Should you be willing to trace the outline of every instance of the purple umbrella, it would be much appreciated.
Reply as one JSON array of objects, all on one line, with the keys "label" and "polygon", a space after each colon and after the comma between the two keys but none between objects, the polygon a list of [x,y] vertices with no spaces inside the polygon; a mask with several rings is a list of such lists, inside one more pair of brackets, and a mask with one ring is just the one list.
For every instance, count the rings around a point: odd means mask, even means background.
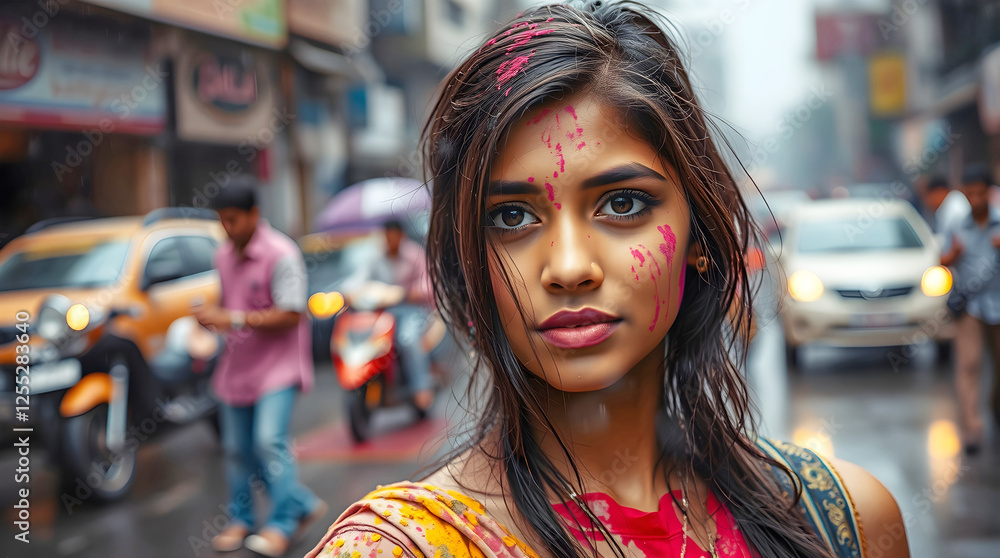
[{"label": "purple umbrella", "polygon": [[431,201],[428,190],[418,181],[406,178],[376,178],[360,182],[346,188],[334,196],[316,219],[318,232],[364,232],[380,226],[386,221],[392,219],[402,220],[411,215],[430,209]]}]

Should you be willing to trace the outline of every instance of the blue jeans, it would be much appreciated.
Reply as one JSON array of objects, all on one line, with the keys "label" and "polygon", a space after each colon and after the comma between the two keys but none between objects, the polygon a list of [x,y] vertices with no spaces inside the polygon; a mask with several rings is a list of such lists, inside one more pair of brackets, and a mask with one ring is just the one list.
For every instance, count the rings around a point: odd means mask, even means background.
[{"label": "blue jeans", "polygon": [[428,310],[420,306],[412,305],[398,305],[387,309],[396,319],[394,340],[402,369],[411,392],[431,389],[433,384],[430,372],[431,359],[429,353],[423,349],[422,342],[428,314]]},{"label": "blue jeans", "polygon": [[235,407],[220,403],[220,422],[223,446],[226,457],[227,478],[231,499],[228,509],[234,523],[241,523],[249,529],[254,527],[253,493],[268,492],[272,503],[272,511],[264,527],[277,529],[290,537],[298,527],[299,521],[320,506],[320,499],[299,482],[296,462],[291,452],[288,430],[297,391],[296,386],[265,394],[252,406]]}]

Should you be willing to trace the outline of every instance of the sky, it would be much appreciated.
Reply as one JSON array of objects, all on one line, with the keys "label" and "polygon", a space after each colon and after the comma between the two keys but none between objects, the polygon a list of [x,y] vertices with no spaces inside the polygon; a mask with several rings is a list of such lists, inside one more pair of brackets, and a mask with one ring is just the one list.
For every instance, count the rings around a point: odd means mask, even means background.
[{"label": "sky", "polygon": [[688,41],[718,42],[722,63],[722,91],[706,92],[710,104],[731,125],[752,140],[760,140],[773,135],[781,118],[807,99],[811,87],[820,83],[819,68],[814,60],[815,42],[814,17],[817,9],[823,10],[852,8],[864,10],[885,11],[889,0],[660,0],[649,3],[659,5],[667,15],[675,18],[682,31],[688,34]]}]

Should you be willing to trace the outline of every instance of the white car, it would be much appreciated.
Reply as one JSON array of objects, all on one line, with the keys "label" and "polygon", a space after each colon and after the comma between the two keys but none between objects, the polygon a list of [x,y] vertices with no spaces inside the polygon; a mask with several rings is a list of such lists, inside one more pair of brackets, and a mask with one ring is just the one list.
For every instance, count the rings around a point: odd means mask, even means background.
[{"label": "white car", "polygon": [[946,303],[953,280],[948,269],[939,265],[940,248],[928,225],[909,203],[893,199],[818,200],[798,207],[790,218],[779,261],[784,285],[781,310],[789,362],[795,365],[797,348],[806,343],[817,342],[846,347],[879,346],[898,346],[950,338],[953,333]]}]

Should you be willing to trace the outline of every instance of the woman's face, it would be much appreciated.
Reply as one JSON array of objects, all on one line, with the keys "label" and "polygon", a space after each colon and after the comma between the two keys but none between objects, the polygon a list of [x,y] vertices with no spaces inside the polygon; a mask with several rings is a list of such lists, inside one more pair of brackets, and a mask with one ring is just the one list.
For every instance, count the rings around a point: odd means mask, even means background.
[{"label": "woman's face", "polygon": [[[559,390],[574,392],[599,390],[615,383],[647,356],[662,362],[662,341],[675,319],[681,300],[689,237],[689,209],[673,168],[664,166],[651,146],[626,134],[624,123],[615,111],[585,97],[551,103],[528,114],[512,128],[490,173],[487,232],[497,257],[491,258],[490,273],[498,310],[513,351],[526,368]],[[502,277],[509,277],[515,291],[510,294]],[[523,319],[514,300],[521,302]]]}]

